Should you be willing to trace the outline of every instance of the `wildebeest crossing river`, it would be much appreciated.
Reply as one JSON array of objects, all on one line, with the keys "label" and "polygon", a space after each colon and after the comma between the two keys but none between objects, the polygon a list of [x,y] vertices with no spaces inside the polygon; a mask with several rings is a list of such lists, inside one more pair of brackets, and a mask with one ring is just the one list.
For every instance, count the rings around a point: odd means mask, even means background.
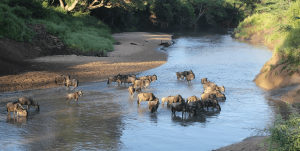
[{"label": "wildebeest crossing river", "polygon": [[[136,94],[132,99],[127,91],[128,86],[117,86],[115,82],[108,86],[106,81],[82,84],[75,89],[83,91],[83,96],[79,98],[76,104],[73,99],[68,106],[65,94],[73,92],[62,87],[38,90],[32,90],[0,94],[0,149],[9,150],[213,150],[234,143],[238,142],[255,133],[257,129],[262,129],[268,125],[274,116],[277,104],[265,98],[265,92],[254,84],[253,80],[265,62],[271,58],[272,53],[263,46],[255,46],[233,40],[227,32],[201,32],[191,35],[182,35],[175,39],[175,44],[158,51],[166,51],[169,55],[167,63],[157,68],[143,72],[137,73],[137,77],[156,74],[158,79],[150,85],[150,89],[142,92],[152,92],[160,99],[165,96],[181,94],[183,98],[195,95],[199,97],[203,91],[203,87],[201,83],[201,78],[205,78],[219,85],[225,86],[226,101],[220,103],[222,110],[207,110],[198,112],[196,116],[187,116],[181,117],[181,113],[177,112],[175,116],[171,116],[170,108],[165,105],[160,105],[156,113],[150,113],[146,102],[142,101],[139,107],[136,101]],[[28,118],[22,117],[17,119],[7,116],[5,107],[6,103],[24,95],[33,97],[40,103],[40,112],[31,109]],[[177,81],[175,72],[193,69],[196,78],[189,83],[185,81]]]}]

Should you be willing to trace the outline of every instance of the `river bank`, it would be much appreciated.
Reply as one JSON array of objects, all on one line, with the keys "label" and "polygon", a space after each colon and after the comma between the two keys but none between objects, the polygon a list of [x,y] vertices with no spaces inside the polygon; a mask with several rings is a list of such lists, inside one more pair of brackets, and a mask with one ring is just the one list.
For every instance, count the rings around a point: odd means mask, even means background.
[{"label": "river bank", "polygon": [[[39,89],[43,88],[56,87],[55,80],[55,76],[63,74],[65,75],[69,75],[73,78],[77,79],[81,82],[88,82],[104,80],[111,76],[119,74],[124,74],[135,73],[148,70],[159,66],[163,64],[167,61],[167,53],[156,51],[156,49],[160,47],[161,42],[166,42],[171,43],[171,35],[160,33],[133,32],[129,33],[117,33],[112,35],[119,44],[114,45],[114,51],[107,53],[107,57],[82,56],[72,55],[60,55],[39,57],[37,58],[19,61],[21,63],[9,62],[10,58],[3,58],[6,57],[10,57],[14,55],[33,55],[39,52],[35,49],[23,50],[24,44],[12,41],[0,41],[4,46],[1,51],[5,54],[1,59],[4,60],[4,65],[2,75],[0,78],[0,92],[19,91],[29,89]],[[6,74],[5,69],[13,69],[11,68],[20,69],[20,71],[14,71],[18,74]]]}]

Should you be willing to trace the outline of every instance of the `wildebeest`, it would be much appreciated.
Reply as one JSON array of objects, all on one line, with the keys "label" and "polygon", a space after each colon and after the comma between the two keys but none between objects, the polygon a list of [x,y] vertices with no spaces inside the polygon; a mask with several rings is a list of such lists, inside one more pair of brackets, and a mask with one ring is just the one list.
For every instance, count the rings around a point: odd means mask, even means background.
[{"label": "wildebeest", "polygon": [[159,99],[157,98],[153,101],[148,101],[148,104],[149,110],[152,112],[150,113],[157,112],[157,109],[159,105]]},{"label": "wildebeest", "polygon": [[170,105],[170,104],[184,101],[184,100],[180,94],[179,94],[175,96],[173,96],[163,97],[162,99],[162,103],[163,105],[166,101],[167,105],[169,105]]},{"label": "wildebeest", "polygon": [[204,91],[204,93],[216,93],[213,91],[221,91],[225,92],[225,87],[224,86],[220,86],[214,85],[212,86],[206,87]]},{"label": "wildebeest", "polygon": [[221,108],[217,100],[215,99],[207,98],[209,99],[203,100],[207,108],[207,111],[209,107],[212,107],[213,109],[216,108],[220,110],[221,110]]},{"label": "wildebeest", "polygon": [[133,97],[134,96],[135,88],[133,86],[129,86],[128,89],[130,96]]},{"label": "wildebeest", "polygon": [[[191,104],[186,103],[185,111],[185,115],[187,111],[188,112],[190,116],[192,113],[192,116],[196,115],[196,108],[195,107],[190,105]],[[194,103],[194,102],[193,101],[193,103]]]},{"label": "wildebeest", "polygon": [[142,92],[141,88],[135,88],[135,92],[138,94]]},{"label": "wildebeest", "polygon": [[224,92],[225,92],[225,87],[223,86],[217,86],[216,89],[217,90]]},{"label": "wildebeest", "polygon": [[17,102],[9,102],[8,104],[7,102],[7,106],[6,104],[8,114],[10,114],[10,112],[14,112],[13,116],[15,116],[15,112],[17,112],[17,118],[19,114],[21,116],[26,116],[28,115],[27,110],[23,108],[21,104]]},{"label": "wildebeest", "polygon": [[168,99],[167,105],[171,105],[170,104],[179,102],[180,103],[184,101],[184,100],[180,94],[179,94],[175,96],[169,96]]},{"label": "wildebeest", "polygon": [[134,84],[134,83],[136,79],[136,77],[132,77],[127,75],[125,76],[123,76],[121,80],[121,84],[124,83],[124,84],[129,83]]},{"label": "wildebeest", "polygon": [[70,93],[67,95],[68,104],[69,103],[71,99],[75,99],[76,103],[78,99],[78,98],[82,96],[83,95],[82,91],[76,91],[78,92]]},{"label": "wildebeest", "polygon": [[176,72],[177,80],[183,80],[184,78],[183,72]]},{"label": "wildebeest", "polygon": [[206,106],[205,102],[202,100],[198,100],[194,102],[190,102],[186,104],[188,105],[192,108],[197,110],[200,109],[204,109]]},{"label": "wildebeest", "polygon": [[225,94],[222,93],[218,90],[211,90],[211,87],[208,87],[208,89],[207,87],[201,96],[201,99],[206,99],[209,94],[214,94],[216,99],[219,101],[223,101],[226,100]]},{"label": "wildebeest", "polygon": [[[188,79],[188,82],[195,78],[195,76],[192,70],[188,71],[178,72],[176,72],[177,80],[183,80],[185,77],[187,81]],[[191,76],[188,76],[189,75]]]},{"label": "wildebeest", "polygon": [[194,95],[187,98],[187,103],[198,101],[201,99]]},{"label": "wildebeest", "polygon": [[144,80],[140,79],[142,80],[135,80],[134,83],[134,88],[140,87],[138,88],[140,88],[144,87],[145,89],[149,86],[150,88],[150,80]]},{"label": "wildebeest", "polygon": [[122,81],[121,82],[122,76],[123,75],[119,74],[118,75],[111,77],[108,78],[107,84],[110,84],[112,82],[117,82],[118,84],[119,85]]},{"label": "wildebeest", "polygon": [[195,76],[192,72],[191,74],[186,75],[186,79],[188,82],[189,84],[191,81],[191,80],[195,79]]},{"label": "wildebeest", "polygon": [[168,103],[168,97],[164,97],[161,99],[162,103],[163,105],[165,101],[166,102]]},{"label": "wildebeest", "polygon": [[216,99],[219,101],[225,101],[226,99],[225,94],[224,94],[220,92],[215,94],[216,95]]},{"label": "wildebeest", "polygon": [[150,76],[152,75],[143,76],[138,78],[140,80],[149,80],[151,82],[155,82],[153,81],[157,80],[157,76],[154,74],[155,75]]},{"label": "wildebeest", "polygon": [[151,101],[157,99],[159,99],[155,97],[153,93],[149,92],[150,93],[142,93],[138,94],[137,99],[137,104],[140,104],[141,101]]},{"label": "wildebeest", "polygon": [[188,76],[186,75],[194,74],[192,70],[188,71],[184,71],[182,72],[184,77]]},{"label": "wildebeest", "polygon": [[69,86],[73,86],[73,90],[72,88],[73,91],[78,85],[79,81],[75,79],[71,79],[69,78],[71,77],[67,76],[65,81],[65,85],[68,90],[69,88]]},{"label": "wildebeest", "polygon": [[151,81],[149,80],[143,80],[143,84],[146,91],[147,86],[148,87],[150,88],[150,85]]},{"label": "wildebeest", "polygon": [[67,75],[57,75],[55,78],[55,83],[58,84],[64,84],[68,76],[69,77],[68,75]]},{"label": "wildebeest", "polygon": [[176,110],[178,112],[182,112],[182,118],[185,111],[186,113],[186,105],[185,101],[181,101],[183,102],[178,103],[180,102],[176,103],[172,103],[171,106],[172,115],[176,116],[175,115]]},{"label": "wildebeest", "polygon": [[202,84],[205,84],[206,83],[208,78],[202,78],[201,81]]},{"label": "wildebeest", "polygon": [[27,109],[26,107],[27,110],[30,106],[34,106],[38,112],[40,108],[39,109],[39,105],[38,102],[33,101],[31,98],[22,97],[18,99],[18,102],[22,105],[27,105]]},{"label": "wildebeest", "polygon": [[207,82],[203,84],[203,88],[206,89],[207,87],[211,87],[212,89],[216,89],[217,85],[215,83],[208,81]]},{"label": "wildebeest", "polygon": [[202,93],[201,96],[201,100],[204,100],[208,98],[215,99],[216,97],[216,95],[215,94],[207,93]]}]

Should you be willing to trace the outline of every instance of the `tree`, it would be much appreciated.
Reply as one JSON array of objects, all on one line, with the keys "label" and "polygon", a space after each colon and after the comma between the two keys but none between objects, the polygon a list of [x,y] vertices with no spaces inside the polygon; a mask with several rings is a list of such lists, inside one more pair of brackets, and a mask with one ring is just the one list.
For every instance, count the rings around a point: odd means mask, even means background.
[{"label": "tree", "polygon": [[69,12],[70,11],[74,10],[75,7],[79,5],[84,6],[86,9],[91,10],[103,7],[107,8],[118,7],[123,7],[129,9],[144,9],[145,5],[146,4],[152,1],[150,0],[59,0],[60,7]]},{"label": "tree", "polygon": [[206,14],[214,12],[218,12],[218,9],[220,9],[222,5],[223,3],[224,5],[224,0],[186,0],[186,2],[191,3],[193,4],[195,8],[195,12],[197,16],[195,20],[192,23],[196,28],[197,24],[197,23],[202,16],[206,15],[206,19],[209,21],[213,20],[207,15]]}]

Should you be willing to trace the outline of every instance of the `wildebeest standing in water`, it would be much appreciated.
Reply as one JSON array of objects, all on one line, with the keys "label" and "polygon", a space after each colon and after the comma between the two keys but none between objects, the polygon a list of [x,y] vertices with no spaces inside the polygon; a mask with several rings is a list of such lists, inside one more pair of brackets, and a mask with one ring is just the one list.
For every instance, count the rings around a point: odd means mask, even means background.
[{"label": "wildebeest standing in water", "polygon": [[157,80],[157,76],[154,74],[155,75],[150,75],[144,76],[137,78],[140,80],[150,80],[148,81],[153,82]]},{"label": "wildebeest standing in water", "polygon": [[148,104],[149,110],[152,112],[150,113],[157,112],[157,109],[159,105],[159,99],[157,98],[153,101],[148,101]]},{"label": "wildebeest standing in water", "polygon": [[28,115],[27,110],[23,108],[21,104],[17,102],[10,102],[6,104],[8,114],[9,116],[10,112],[14,112],[13,116],[15,117],[15,112],[17,112],[17,118],[19,114],[21,116],[26,116]]},{"label": "wildebeest standing in water", "polygon": [[195,79],[195,76],[192,72],[191,74],[186,75],[186,79],[188,82],[189,84],[191,81],[191,80]]},{"label": "wildebeest standing in water", "polygon": [[129,86],[128,89],[129,93],[131,97],[134,97],[135,89],[133,86]]},{"label": "wildebeest standing in water", "polygon": [[73,86],[73,90],[72,88],[73,91],[78,85],[79,81],[75,79],[70,79],[70,78],[68,75],[66,78],[65,85],[68,91],[69,87],[69,86]]},{"label": "wildebeest standing in water", "polygon": [[39,105],[38,102],[33,101],[31,98],[22,97],[18,99],[18,102],[22,105],[27,105],[27,109],[26,107],[27,110],[30,106],[34,106],[38,112],[40,108],[39,109]]},{"label": "wildebeest standing in water", "polygon": [[[195,78],[195,76],[192,70],[188,71],[178,72],[176,72],[177,80],[183,80],[185,77],[186,79],[187,80],[190,81]],[[192,75],[194,76],[187,76],[189,75],[193,74]],[[189,77],[189,80],[188,79]]]},{"label": "wildebeest standing in water", "polygon": [[151,101],[157,99],[159,99],[155,97],[153,93],[149,92],[150,93],[142,93],[138,94],[137,99],[137,104],[140,104],[141,101]]},{"label": "wildebeest standing in water", "polygon": [[76,103],[78,99],[78,98],[82,96],[83,95],[82,91],[76,91],[78,92],[70,93],[67,95],[68,104],[69,103],[71,99],[75,99]]},{"label": "wildebeest standing in water", "polygon": [[176,110],[178,112],[182,112],[182,118],[185,111],[186,113],[186,105],[185,101],[181,101],[183,102],[178,103],[180,102],[176,103],[172,103],[171,106],[172,115],[176,116],[175,115]]},{"label": "wildebeest standing in water", "polygon": [[129,83],[134,84],[134,83],[136,79],[136,75],[134,74],[130,74],[126,75],[121,75],[121,85],[123,82],[125,86],[127,82],[129,85]]}]

